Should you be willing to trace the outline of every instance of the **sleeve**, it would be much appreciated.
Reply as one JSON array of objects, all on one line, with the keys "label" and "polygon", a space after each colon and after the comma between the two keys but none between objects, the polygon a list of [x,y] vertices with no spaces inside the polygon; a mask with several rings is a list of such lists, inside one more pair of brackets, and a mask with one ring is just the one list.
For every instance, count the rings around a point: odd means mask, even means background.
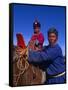
[{"label": "sleeve", "polygon": [[29,40],[31,41],[35,40],[35,35],[32,35],[31,39]]},{"label": "sleeve", "polygon": [[51,49],[39,52],[40,51],[36,52],[38,51],[29,51],[28,61],[31,62],[38,62],[36,63],[40,62],[47,61],[52,61],[56,59],[60,54],[61,53],[60,50],[58,50],[54,48],[52,49]]},{"label": "sleeve", "polygon": [[44,37],[42,33],[39,35],[39,40],[40,44],[43,44],[44,42]]}]

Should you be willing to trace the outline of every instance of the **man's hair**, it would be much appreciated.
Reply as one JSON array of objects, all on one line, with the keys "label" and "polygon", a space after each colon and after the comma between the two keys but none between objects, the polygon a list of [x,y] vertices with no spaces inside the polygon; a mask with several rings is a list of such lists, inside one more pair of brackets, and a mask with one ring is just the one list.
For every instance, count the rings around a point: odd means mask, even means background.
[{"label": "man's hair", "polygon": [[56,28],[52,27],[50,29],[49,27],[48,34],[49,37],[49,34],[54,33],[58,38],[58,30],[57,32]]}]

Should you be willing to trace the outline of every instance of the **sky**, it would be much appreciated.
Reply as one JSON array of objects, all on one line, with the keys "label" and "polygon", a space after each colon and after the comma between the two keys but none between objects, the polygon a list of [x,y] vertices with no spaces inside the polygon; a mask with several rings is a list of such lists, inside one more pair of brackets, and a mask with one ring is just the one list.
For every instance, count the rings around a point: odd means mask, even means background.
[{"label": "sky", "polygon": [[37,19],[40,23],[41,25],[41,30],[39,30],[43,33],[44,37],[45,40],[44,45],[48,45],[48,41],[47,32],[49,28],[54,27],[56,28],[59,34],[58,41],[58,43],[62,49],[63,55],[65,55],[65,22],[66,24],[65,18],[66,14],[65,11],[65,7],[49,6],[32,5],[17,4],[13,4],[13,17],[12,15],[13,19],[13,26],[14,24],[13,31],[13,42],[15,46],[17,43],[16,33],[21,33],[23,35],[26,45],[27,45],[30,39],[33,34],[33,22],[35,21],[36,17]]}]

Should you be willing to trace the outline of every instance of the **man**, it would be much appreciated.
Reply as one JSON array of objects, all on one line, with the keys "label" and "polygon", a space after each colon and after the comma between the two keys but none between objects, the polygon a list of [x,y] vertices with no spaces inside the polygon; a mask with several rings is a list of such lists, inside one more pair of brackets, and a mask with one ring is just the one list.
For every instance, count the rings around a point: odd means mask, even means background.
[{"label": "man", "polygon": [[60,47],[57,43],[58,37],[58,33],[56,29],[54,28],[50,28],[48,32],[48,37],[49,45],[45,47],[44,48],[42,51],[30,51],[29,49],[29,54],[28,59],[29,63],[35,63],[39,64],[42,69],[47,73],[47,79],[45,83],[43,84],[58,84],[56,83],[60,84],[58,83],[64,83],[65,81],[65,68],[64,59],[62,53],[62,51]]}]

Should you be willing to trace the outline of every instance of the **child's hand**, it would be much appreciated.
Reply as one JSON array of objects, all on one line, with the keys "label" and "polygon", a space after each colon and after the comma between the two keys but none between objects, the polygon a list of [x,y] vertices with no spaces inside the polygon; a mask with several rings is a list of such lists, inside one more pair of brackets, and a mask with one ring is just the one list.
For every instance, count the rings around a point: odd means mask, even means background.
[{"label": "child's hand", "polygon": [[41,49],[37,47],[35,47],[35,51],[41,51]]}]

